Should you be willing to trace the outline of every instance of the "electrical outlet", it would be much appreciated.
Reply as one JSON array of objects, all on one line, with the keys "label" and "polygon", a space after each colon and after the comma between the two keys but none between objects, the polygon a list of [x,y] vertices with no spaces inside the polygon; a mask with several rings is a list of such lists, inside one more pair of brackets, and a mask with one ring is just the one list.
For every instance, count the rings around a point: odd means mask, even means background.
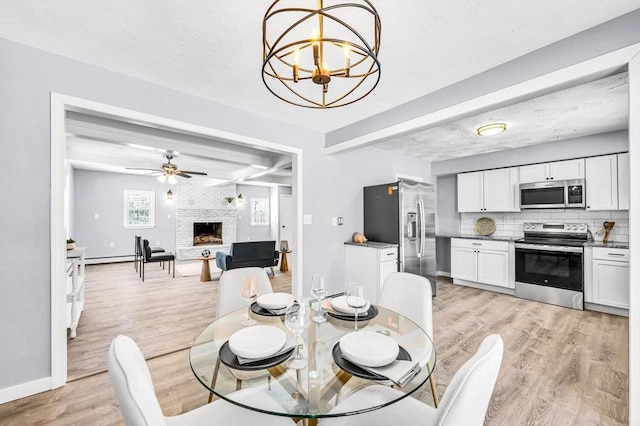
[{"label": "electrical outlet", "polygon": [[115,244],[114,242],[110,242],[109,245],[110,248],[115,248]]},{"label": "electrical outlet", "polygon": [[306,224],[312,224],[312,215],[305,214],[304,216],[303,214],[303,223]]},{"label": "electrical outlet", "polygon": [[170,221],[171,217],[171,214],[168,214],[168,218]]},{"label": "electrical outlet", "polygon": [[344,224],[344,222],[343,217],[338,217],[337,220],[337,224],[340,226]]},{"label": "electrical outlet", "polygon": [[96,219],[96,220],[100,218],[100,216],[97,212],[95,215],[94,213],[94,219]]},{"label": "electrical outlet", "polygon": [[338,218],[336,217],[332,217],[331,220],[332,226],[338,226]]}]

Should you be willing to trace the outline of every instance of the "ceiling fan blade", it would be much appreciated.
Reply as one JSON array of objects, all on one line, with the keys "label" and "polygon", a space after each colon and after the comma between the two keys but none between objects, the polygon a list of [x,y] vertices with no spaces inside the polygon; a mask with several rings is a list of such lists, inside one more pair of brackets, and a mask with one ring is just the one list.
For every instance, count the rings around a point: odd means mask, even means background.
[{"label": "ceiling fan blade", "polygon": [[178,176],[186,178],[191,178],[191,176],[181,171],[179,171],[175,172],[175,175]]},{"label": "ceiling fan blade", "polygon": [[197,175],[207,176],[207,173],[201,172],[191,171],[187,171],[179,170],[179,173],[184,173],[188,174]]},{"label": "ceiling fan blade", "polygon": [[158,172],[158,173],[162,172],[162,170],[146,168],[140,168],[130,167],[126,167],[126,169],[131,170],[149,171],[154,172]]}]

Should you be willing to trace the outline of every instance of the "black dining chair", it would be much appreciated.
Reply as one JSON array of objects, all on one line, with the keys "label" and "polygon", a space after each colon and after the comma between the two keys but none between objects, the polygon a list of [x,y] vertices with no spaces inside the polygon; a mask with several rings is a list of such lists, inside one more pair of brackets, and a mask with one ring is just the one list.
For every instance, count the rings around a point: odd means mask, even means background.
[{"label": "black dining chair", "polygon": [[140,264],[141,268],[141,274],[142,282],[144,282],[145,274],[145,263],[161,263],[168,262],[168,272],[170,275],[172,270],[171,266],[173,261],[173,278],[175,278],[175,258],[174,254],[170,252],[166,252],[152,253],[152,249],[149,245],[149,241],[143,238],[142,243],[142,249],[141,251],[142,255]]},{"label": "black dining chair", "polygon": [[[142,273],[140,266],[141,261],[142,263],[142,251],[143,253],[142,237],[139,235],[135,235],[134,259],[134,269],[138,272],[140,277]],[[161,247],[151,247],[151,253],[161,253],[165,252],[165,249]],[[162,263],[163,269],[165,264]]]}]

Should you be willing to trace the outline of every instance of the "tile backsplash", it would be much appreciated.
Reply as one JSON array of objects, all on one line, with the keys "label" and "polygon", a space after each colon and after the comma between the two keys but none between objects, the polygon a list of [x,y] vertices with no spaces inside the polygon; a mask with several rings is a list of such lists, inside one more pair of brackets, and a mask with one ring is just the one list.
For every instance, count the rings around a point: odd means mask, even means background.
[{"label": "tile backsplash", "polygon": [[572,209],[532,209],[519,212],[489,213],[460,213],[460,235],[477,235],[474,228],[476,220],[482,217],[490,217],[495,221],[496,225],[495,237],[519,238],[523,237],[523,226],[524,222],[548,223],[586,223],[593,236],[595,242],[601,242],[605,232],[597,234],[603,227],[603,221],[614,221],[615,225],[609,236],[609,242],[629,242],[629,214],[628,210],[612,211],[588,211]]}]

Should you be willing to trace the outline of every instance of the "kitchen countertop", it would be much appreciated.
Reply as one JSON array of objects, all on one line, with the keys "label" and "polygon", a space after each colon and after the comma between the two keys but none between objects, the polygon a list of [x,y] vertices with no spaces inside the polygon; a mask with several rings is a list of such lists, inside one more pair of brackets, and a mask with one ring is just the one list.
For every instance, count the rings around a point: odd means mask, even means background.
[{"label": "kitchen countertop", "polygon": [[[436,237],[443,238],[457,238],[472,239],[483,240],[502,241],[513,242],[522,237],[497,237],[487,236],[460,234],[442,234],[440,235],[436,235]],[[613,241],[609,241],[606,245],[601,242],[587,241],[589,242],[584,243],[584,247],[599,247],[614,248],[629,249],[629,242],[622,242],[618,243]]]},{"label": "kitchen countertop", "polygon": [[601,242],[588,242],[584,244],[586,248],[587,247],[589,246],[596,247],[615,248],[628,249],[629,247],[629,243],[627,242],[623,242],[617,243],[613,241],[611,241],[606,244],[604,244]]},{"label": "kitchen countertop", "polygon": [[440,234],[435,237],[444,238],[455,238],[474,239],[481,240],[502,241],[511,242],[519,238],[509,237],[501,237],[485,236],[469,234]]},{"label": "kitchen countertop", "polygon": [[397,248],[399,244],[381,242],[369,241],[365,243],[356,243],[352,241],[348,241],[343,244],[347,245],[351,245],[371,248],[380,249],[393,248]]}]

